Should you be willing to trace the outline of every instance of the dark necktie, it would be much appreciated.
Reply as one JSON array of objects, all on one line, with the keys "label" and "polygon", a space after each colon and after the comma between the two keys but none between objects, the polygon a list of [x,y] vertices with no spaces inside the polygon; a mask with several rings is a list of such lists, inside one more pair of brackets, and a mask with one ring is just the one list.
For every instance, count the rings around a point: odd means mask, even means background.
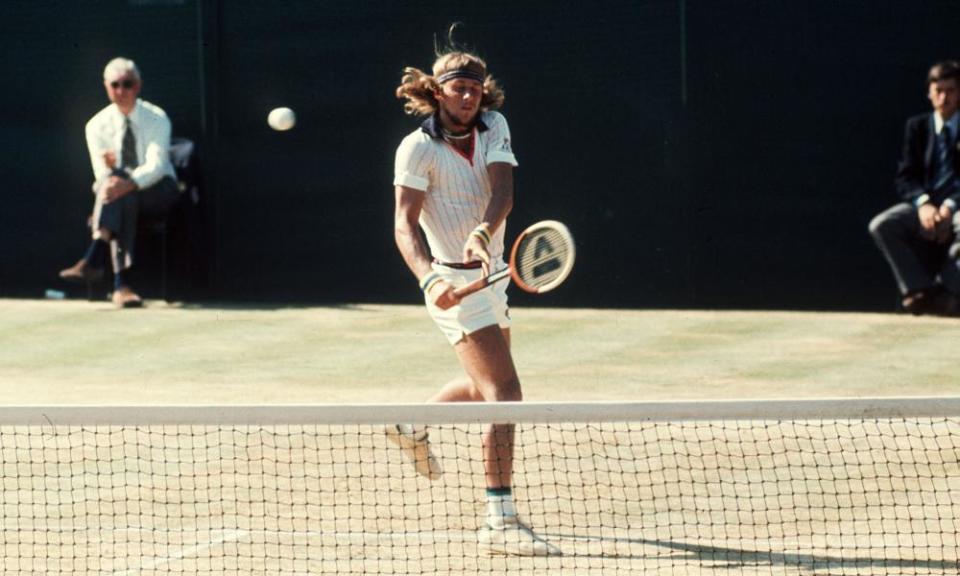
[{"label": "dark necktie", "polygon": [[139,163],[137,158],[136,145],[136,139],[128,117],[125,117],[124,128],[124,133],[122,142],[121,163],[121,168],[126,169],[133,169],[137,167]]},{"label": "dark necktie", "polygon": [[934,189],[939,190],[951,182],[955,175],[952,151],[952,139],[950,126],[945,124],[942,128],[940,134],[937,139],[937,167],[935,176]]}]

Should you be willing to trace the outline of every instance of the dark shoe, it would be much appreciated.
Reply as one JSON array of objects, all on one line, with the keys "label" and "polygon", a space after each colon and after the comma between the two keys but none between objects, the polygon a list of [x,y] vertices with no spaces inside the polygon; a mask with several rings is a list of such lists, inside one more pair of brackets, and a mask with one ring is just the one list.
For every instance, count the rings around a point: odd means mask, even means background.
[{"label": "dark shoe", "polygon": [[919,316],[922,314],[929,314],[930,304],[940,291],[940,287],[934,287],[914,292],[903,297],[903,309],[915,316]]},{"label": "dark shoe", "polygon": [[904,310],[914,315],[960,316],[960,299],[939,285],[925,290],[910,294],[903,298],[902,305]]},{"label": "dark shoe", "polygon": [[60,271],[58,276],[67,281],[80,283],[89,282],[96,282],[103,278],[104,273],[103,269],[97,269],[90,266],[85,259],[80,259],[74,266]]},{"label": "dark shoe", "polygon": [[960,300],[954,295],[948,291],[944,290],[932,298],[929,308],[929,314],[940,316],[954,317],[960,315]]},{"label": "dark shoe", "polygon": [[111,299],[114,304],[115,305],[120,308],[140,308],[143,304],[142,299],[127,286],[121,286],[113,292]]}]

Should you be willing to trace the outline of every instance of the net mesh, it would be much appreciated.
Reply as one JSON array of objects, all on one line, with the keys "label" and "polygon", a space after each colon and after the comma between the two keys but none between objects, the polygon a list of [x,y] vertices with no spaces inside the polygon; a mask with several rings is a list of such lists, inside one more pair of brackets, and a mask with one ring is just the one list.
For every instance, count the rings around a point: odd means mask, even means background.
[{"label": "net mesh", "polygon": [[642,574],[957,574],[960,521],[960,417],[814,419],[518,423],[515,447],[514,497],[521,516],[539,535],[564,551],[560,557],[487,557],[478,549],[477,534],[485,515],[484,473],[480,445],[485,424],[432,424],[429,437],[445,471],[439,480],[423,479],[378,424],[301,425],[0,425],[0,570],[5,574]]}]

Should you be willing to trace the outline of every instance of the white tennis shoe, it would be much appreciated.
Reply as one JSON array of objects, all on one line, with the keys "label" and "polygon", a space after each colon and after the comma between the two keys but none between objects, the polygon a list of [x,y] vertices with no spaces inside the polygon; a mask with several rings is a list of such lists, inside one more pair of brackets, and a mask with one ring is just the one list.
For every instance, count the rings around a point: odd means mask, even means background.
[{"label": "white tennis shoe", "polygon": [[428,479],[434,480],[442,476],[442,467],[431,451],[428,433],[425,427],[418,428],[408,425],[392,425],[387,427],[386,434],[389,439],[400,447],[405,456],[412,461],[417,472]]},{"label": "white tennis shoe", "polygon": [[515,517],[505,517],[502,523],[488,523],[478,532],[478,547],[480,552],[489,556],[499,555],[520,556],[562,556],[561,550],[540,537]]}]

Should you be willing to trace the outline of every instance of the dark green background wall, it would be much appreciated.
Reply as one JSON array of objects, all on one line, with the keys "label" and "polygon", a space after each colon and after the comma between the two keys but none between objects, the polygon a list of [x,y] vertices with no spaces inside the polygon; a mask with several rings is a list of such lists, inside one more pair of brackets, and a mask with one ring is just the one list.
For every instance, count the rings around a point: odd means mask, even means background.
[{"label": "dark green background wall", "polygon": [[[392,164],[397,142],[416,125],[392,94],[404,66],[430,67],[434,35],[456,20],[466,23],[460,38],[478,49],[507,90],[506,108],[520,162],[511,231],[540,218],[567,221],[577,238],[580,261],[568,286],[539,300],[514,292],[514,303],[577,306],[890,309],[895,296],[893,280],[865,231],[870,217],[894,201],[891,183],[905,116],[926,110],[924,75],[932,60],[957,56],[955,34],[960,16],[957,2],[679,0],[574,2],[262,2],[147,0],[105,2],[0,2],[0,39],[7,89],[0,93],[0,178],[8,186],[0,223],[0,297],[39,297],[45,288],[61,288],[55,272],[79,258],[84,242],[83,219],[91,203],[83,124],[106,103],[99,79],[104,63],[118,53],[136,59],[146,77],[142,96],[166,108],[177,133],[199,142],[204,176],[204,277],[180,292],[185,297],[269,301],[418,301],[418,292],[392,244]],[[264,124],[267,111],[282,104],[297,110],[299,123],[290,133],[275,133]]]}]

